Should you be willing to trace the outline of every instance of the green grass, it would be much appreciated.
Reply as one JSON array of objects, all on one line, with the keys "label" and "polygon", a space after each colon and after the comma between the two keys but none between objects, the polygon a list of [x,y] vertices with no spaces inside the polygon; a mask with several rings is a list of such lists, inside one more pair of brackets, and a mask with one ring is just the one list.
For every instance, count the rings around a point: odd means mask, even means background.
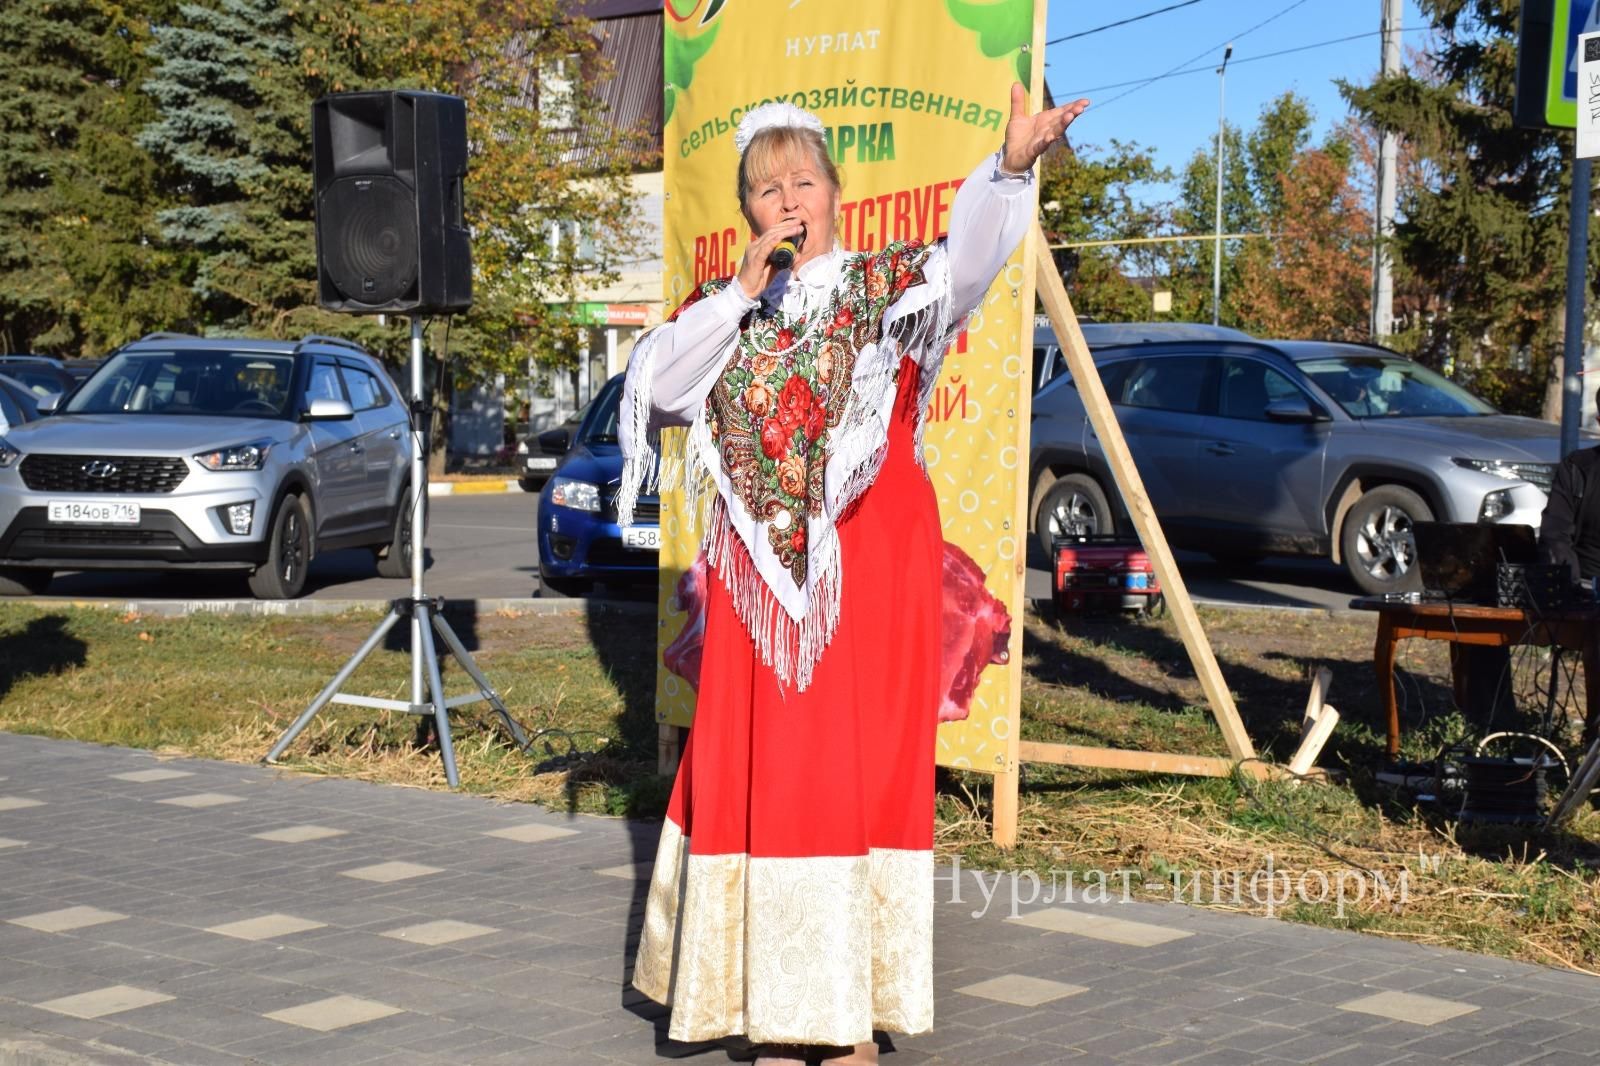
[{"label": "green grass", "polygon": [[[1346,773],[1342,784],[1170,777],[1047,765],[1025,766],[1017,846],[1003,850],[992,843],[993,778],[941,769],[936,846],[969,868],[1084,874],[1127,869],[1158,885],[1210,871],[1256,871],[1270,852],[1277,868],[1302,876],[1356,869],[1407,875],[1410,895],[1403,907],[1366,901],[1338,913],[1332,904],[1292,902],[1274,911],[1289,920],[1593,970],[1599,967],[1600,816],[1586,810],[1568,832],[1548,837],[1523,829],[1471,829],[1409,804],[1374,781],[1385,739],[1371,664],[1372,622],[1281,614],[1204,611],[1200,614],[1249,733],[1264,758],[1285,762],[1297,743],[1309,678],[1319,665],[1334,671],[1330,698],[1343,717],[1319,763]],[[100,610],[0,604],[0,729],[239,761],[258,759],[364,640],[381,615],[357,612],[331,618],[139,617]],[[477,704],[452,716],[462,785],[467,791],[567,810],[623,816],[659,816],[673,780],[656,772],[658,731],[653,712],[655,620],[639,610],[598,609],[588,616],[451,615],[452,624],[536,742],[530,754],[513,750]],[[1023,738],[1220,756],[1228,754],[1171,621],[1057,623],[1029,615],[1024,641]],[[332,707],[322,713],[282,760],[288,768],[433,788],[445,787],[436,749],[418,744],[417,718],[384,712]],[[1445,647],[1416,641],[1401,645],[1406,755],[1423,759],[1477,728],[1452,710]],[[409,656],[400,643],[371,655],[344,690],[403,699],[409,693]],[[463,673],[446,664],[446,688],[452,695],[471,687]],[[1212,904],[1259,912],[1259,905]]]}]

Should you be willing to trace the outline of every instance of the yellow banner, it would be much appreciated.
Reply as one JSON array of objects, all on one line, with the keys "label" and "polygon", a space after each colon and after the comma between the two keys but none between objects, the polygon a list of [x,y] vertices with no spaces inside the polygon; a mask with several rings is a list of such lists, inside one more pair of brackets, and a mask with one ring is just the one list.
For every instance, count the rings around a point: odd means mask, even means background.
[{"label": "yellow banner", "polygon": [[[738,209],[733,132],[746,109],[771,100],[787,100],[819,115],[843,179],[839,235],[846,248],[867,252],[899,238],[932,241],[946,234],[955,191],[977,164],[1001,146],[1012,82],[1033,83],[1043,21],[1029,0],[665,0],[665,298],[675,308],[701,281],[734,273],[751,234]],[[993,772],[1014,770],[1022,642],[1022,585],[1027,538],[1021,498],[1027,470],[1033,294],[1030,248],[1024,245],[1001,273],[967,332],[952,348],[927,416],[925,451],[945,530],[945,633],[941,672],[939,763]],[[666,724],[690,724],[701,637],[696,615],[705,576],[679,497],[663,500],[657,717]]]}]

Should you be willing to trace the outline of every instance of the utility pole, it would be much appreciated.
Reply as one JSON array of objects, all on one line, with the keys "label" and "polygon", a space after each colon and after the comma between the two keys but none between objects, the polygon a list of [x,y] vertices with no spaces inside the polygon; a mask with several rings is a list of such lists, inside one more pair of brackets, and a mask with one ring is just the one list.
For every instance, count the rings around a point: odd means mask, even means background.
[{"label": "utility pole", "polygon": [[[1385,128],[1381,130],[1377,180],[1377,200],[1371,332],[1374,343],[1382,343],[1393,331],[1392,241],[1396,200],[1397,137],[1392,129]],[[1400,44],[1402,0],[1381,0],[1381,78],[1386,79],[1400,73]]]},{"label": "utility pole", "polygon": [[1222,243],[1222,209],[1225,144],[1224,102],[1225,84],[1225,70],[1234,45],[1230,42],[1226,47],[1221,66],[1217,70],[1219,77],[1219,122],[1217,140],[1216,165],[1217,169],[1213,277],[1213,326],[1220,325],[1221,265]]},{"label": "utility pole", "polygon": [[1587,275],[1588,225],[1590,211],[1591,159],[1579,157],[1573,161],[1566,272],[1566,289],[1561,422],[1561,449],[1563,457],[1579,447],[1579,431],[1583,418],[1582,374],[1586,346],[1585,323]]}]

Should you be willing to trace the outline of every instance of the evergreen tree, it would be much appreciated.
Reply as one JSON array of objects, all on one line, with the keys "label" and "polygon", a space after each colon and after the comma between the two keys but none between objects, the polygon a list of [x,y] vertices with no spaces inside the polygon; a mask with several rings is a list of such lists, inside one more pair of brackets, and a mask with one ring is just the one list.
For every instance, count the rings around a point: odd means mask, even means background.
[{"label": "evergreen tree", "polygon": [[[1547,374],[1559,363],[1563,327],[1564,263],[1569,206],[1572,146],[1571,132],[1519,129],[1511,122],[1520,0],[1418,0],[1437,32],[1422,64],[1364,86],[1341,85],[1343,92],[1366,121],[1397,130],[1431,179],[1402,192],[1394,244],[1401,264],[1428,299],[1411,307],[1396,342],[1432,366],[1448,369],[1491,400],[1519,413],[1537,414],[1554,406],[1545,399]],[[1591,264],[1600,261],[1591,243]]]},{"label": "evergreen tree", "polygon": [[252,329],[282,336],[288,314],[314,301],[315,262],[309,165],[309,105],[318,86],[302,76],[292,19],[278,0],[215,0],[211,3],[185,3],[176,21],[153,28],[151,54],[159,63],[143,88],[159,105],[159,115],[141,131],[137,141],[173,176],[185,202],[159,213],[163,237],[175,247],[192,249],[199,257],[192,285],[202,306],[204,325],[232,330]]},{"label": "evergreen tree", "polygon": [[[136,91],[149,64],[143,53],[146,26],[115,4],[93,0],[17,0],[0,21],[0,140],[0,348],[98,356],[116,344],[188,317],[190,310],[183,259],[159,247],[154,217],[163,195],[150,160],[132,144],[132,133],[147,120],[151,109]],[[158,12],[163,5],[152,0],[142,8]]]}]

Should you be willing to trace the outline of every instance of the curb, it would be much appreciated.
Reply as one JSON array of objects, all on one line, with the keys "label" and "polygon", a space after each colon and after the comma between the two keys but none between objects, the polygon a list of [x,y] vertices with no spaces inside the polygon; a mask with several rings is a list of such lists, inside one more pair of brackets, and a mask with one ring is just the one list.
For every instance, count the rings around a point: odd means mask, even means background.
[{"label": "curb", "polygon": [[[183,617],[200,614],[260,617],[324,617],[355,611],[381,612],[387,610],[390,600],[319,600],[309,599],[281,601],[235,600],[105,600],[37,598],[9,600],[43,609],[69,607],[79,609],[96,609],[156,617]],[[576,598],[549,599],[523,598],[445,599],[444,614],[470,611],[479,616],[503,613],[548,616],[570,616],[611,612],[628,613],[646,610],[654,614],[656,604]]]},{"label": "curb", "polygon": [[498,494],[524,491],[516,478],[506,480],[446,482],[435,482],[430,480],[428,484],[428,497],[456,495],[491,494]]}]

